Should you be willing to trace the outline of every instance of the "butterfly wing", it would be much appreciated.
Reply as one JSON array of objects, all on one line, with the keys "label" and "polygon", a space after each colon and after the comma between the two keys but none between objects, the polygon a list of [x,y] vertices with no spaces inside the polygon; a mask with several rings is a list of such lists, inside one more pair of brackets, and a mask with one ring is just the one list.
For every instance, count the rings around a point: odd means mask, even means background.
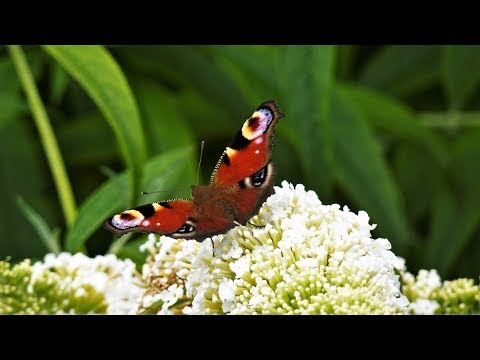
[{"label": "butterfly wing", "polygon": [[242,127],[233,138],[231,142],[222,155],[217,164],[211,178],[210,184],[228,187],[233,185],[251,176],[259,171],[269,163],[272,155],[272,140],[276,123],[284,116],[279,110],[274,101],[268,101],[261,104],[253,114],[247,119]]},{"label": "butterfly wing", "polygon": [[192,200],[174,200],[144,205],[125,211],[110,218],[104,222],[104,227],[119,236],[131,232],[155,233],[161,235],[166,235],[176,238],[195,239],[199,241],[226,231],[239,224],[246,224],[250,217],[257,213],[265,200],[274,192],[273,188],[275,173],[275,166],[271,161],[274,126],[284,116],[278,109],[274,101],[267,101],[260,105],[257,109],[236,134],[218,162],[212,175],[209,186],[192,186]]},{"label": "butterfly wing", "polygon": [[273,194],[273,185],[275,173],[275,167],[271,161],[265,166],[254,174],[228,187],[219,187],[215,185],[207,186],[193,186],[192,191],[194,206],[194,211],[189,221],[193,228],[194,238],[199,241],[217,234],[223,233],[239,224],[245,225],[250,218],[257,213],[260,208],[267,197]]},{"label": "butterfly wing", "polygon": [[244,225],[251,217],[257,213],[265,200],[274,192],[273,188],[276,168],[271,160],[272,152],[272,141],[276,124],[283,116],[274,101],[265,101],[256,110],[245,122],[242,127],[233,138],[231,142],[222,155],[215,168],[210,182],[213,187],[226,188],[224,192],[230,196],[229,202],[233,205],[234,221]]},{"label": "butterfly wing", "polygon": [[[210,183],[213,188],[227,200],[221,199],[220,204],[230,204],[230,206],[221,205],[227,208],[215,213],[229,216],[230,228],[239,223],[244,225],[251,217],[257,213],[265,200],[274,192],[273,188],[276,166],[271,162],[272,150],[272,142],[276,123],[283,117],[274,101],[266,101],[260,105],[252,115],[246,120],[241,129],[237,132],[219,160],[212,175]],[[205,231],[206,226],[202,227],[197,226],[197,232]],[[198,202],[198,209],[202,206],[204,202]],[[218,197],[214,193],[211,198]]]},{"label": "butterfly wing", "polygon": [[194,238],[194,228],[191,222],[191,218],[194,211],[194,203],[190,200],[169,200],[140,206],[115,215],[104,222],[104,227],[112,232],[118,237],[130,232],[134,232],[155,233],[161,235],[166,235],[177,238]]},{"label": "butterfly wing", "polygon": [[234,185],[232,185],[233,189],[234,202],[235,206],[235,213],[236,221],[243,225],[245,225],[250,218],[256,214],[257,214],[260,208],[267,198],[275,192],[273,188],[276,170],[275,166],[271,160],[268,164],[255,173],[245,178]]}]

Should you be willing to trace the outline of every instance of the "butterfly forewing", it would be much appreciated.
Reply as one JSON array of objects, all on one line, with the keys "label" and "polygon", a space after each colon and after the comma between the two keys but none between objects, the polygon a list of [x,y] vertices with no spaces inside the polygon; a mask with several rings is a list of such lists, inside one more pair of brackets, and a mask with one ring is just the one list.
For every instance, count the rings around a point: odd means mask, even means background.
[{"label": "butterfly forewing", "polygon": [[188,221],[192,215],[194,210],[193,202],[190,200],[171,200],[161,202],[143,205],[130,210],[127,210],[108,219],[104,222],[104,227],[113,232],[118,236],[131,232],[156,233],[162,235],[173,235],[178,231],[186,237],[193,231],[185,231],[189,230]]},{"label": "butterfly forewing", "polygon": [[215,184],[223,186],[230,186],[252,175],[264,167],[269,163],[272,153],[272,139],[276,123],[284,116],[278,109],[274,101],[267,101],[260,105],[257,109],[245,122],[242,127],[236,134],[220,159],[211,178],[211,184]]}]

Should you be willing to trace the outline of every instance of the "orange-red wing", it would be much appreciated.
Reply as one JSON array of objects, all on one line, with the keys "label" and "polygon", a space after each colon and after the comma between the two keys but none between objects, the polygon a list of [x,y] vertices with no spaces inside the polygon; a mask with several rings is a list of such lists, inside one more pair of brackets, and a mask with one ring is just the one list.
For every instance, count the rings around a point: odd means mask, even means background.
[{"label": "orange-red wing", "polygon": [[284,116],[278,109],[274,101],[267,101],[260,105],[250,118],[246,120],[243,126],[236,134],[218,162],[212,175],[210,183],[213,184],[227,187],[235,184],[260,170],[269,163],[272,153],[272,142],[275,126],[278,121]]},{"label": "orange-red wing", "polygon": [[212,175],[209,186],[194,186],[192,192],[193,200],[173,200],[143,205],[113,216],[104,222],[104,227],[119,236],[131,232],[154,233],[179,238],[202,240],[206,238],[226,231],[239,223],[246,224],[250,217],[256,214],[266,198],[274,192],[273,188],[275,172],[275,167],[271,161],[272,151],[272,143],[275,125],[284,116],[278,109],[274,101],[267,101],[260,105],[257,109],[236,134],[218,162]]},{"label": "orange-red wing", "polygon": [[108,219],[104,223],[104,227],[113,232],[118,236],[122,235],[129,232],[134,232],[155,233],[161,235],[189,238],[189,227],[190,229],[189,220],[193,213],[194,208],[192,200],[172,200],[167,201],[143,205],[130,210],[127,210]]},{"label": "orange-red wing", "polygon": [[253,216],[257,214],[260,208],[267,198],[275,192],[273,187],[276,170],[274,164],[271,162],[254,175],[246,178],[235,185],[232,185],[237,189],[234,193],[235,215],[236,219],[239,223],[244,224]]},{"label": "orange-red wing", "polygon": [[273,163],[269,162],[266,166],[253,175],[248,177],[229,187],[207,186],[193,186],[192,193],[194,199],[195,211],[191,221],[196,225],[197,239],[203,238],[224,232],[239,224],[245,225],[250,218],[256,214],[268,196],[274,193],[273,187],[276,169]]}]

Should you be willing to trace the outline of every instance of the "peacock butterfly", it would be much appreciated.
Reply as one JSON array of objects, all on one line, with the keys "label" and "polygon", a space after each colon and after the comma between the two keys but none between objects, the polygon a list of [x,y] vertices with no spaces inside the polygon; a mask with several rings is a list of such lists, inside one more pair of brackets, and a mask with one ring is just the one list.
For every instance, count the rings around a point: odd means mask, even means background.
[{"label": "peacock butterfly", "polygon": [[192,185],[192,200],[178,199],[157,202],[140,206],[115,215],[104,222],[104,227],[118,236],[131,232],[155,233],[176,238],[194,239],[200,241],[217,234],[223,233],[239,224],[245,225],[249,219],[257,213],[266,199],[275,192],[273,187],[276,168],[271,160],[274,129],[277,121],[283,117],[274,101],[265,101],[256,110],[245,122],[221,156],[211,176],[210,185]]}]

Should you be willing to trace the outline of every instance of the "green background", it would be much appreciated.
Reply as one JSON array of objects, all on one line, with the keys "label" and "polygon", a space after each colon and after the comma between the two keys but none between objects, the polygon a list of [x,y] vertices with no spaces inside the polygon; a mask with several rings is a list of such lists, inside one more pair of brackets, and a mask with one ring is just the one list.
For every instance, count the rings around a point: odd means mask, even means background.
[{"label": "green background", "polygon": [[[18,57],[6,47],[0,47],[0,257],[10,257],[15,261],[25,257],[39,258],[51,250],[84,251],[91,255],[110,252],[142,262],[137,248],[146,235],[127,236],[118,241],[100,226],[106,217],[135,205],[177,197],[190,197],[190,184],[195,184],[200,142],[206,140],[199,183],[207,183],[214,165],[232,136],[260,103],[274,98],[285,117],[278,124],[274,141],[274,160],[278,168],[276,184],[284,180],[315,190],[324,204],[337,203],[348,206],[352,211],[366,210],[376,227],[372,236],[389,238],[393,252],[406,258],[408,270],[414,272],[421,268],[437,268],[442,278],[477,277],[480,272],[480,160],[480,46],[261,46],[23,46],[23,52],[57,140],[76,204],[70,202],[71,213],[63,211],[68,189],[57,189],[41,138],[21,78]],[[161,191],[150,195],[140,195],[140,191]]]}]

